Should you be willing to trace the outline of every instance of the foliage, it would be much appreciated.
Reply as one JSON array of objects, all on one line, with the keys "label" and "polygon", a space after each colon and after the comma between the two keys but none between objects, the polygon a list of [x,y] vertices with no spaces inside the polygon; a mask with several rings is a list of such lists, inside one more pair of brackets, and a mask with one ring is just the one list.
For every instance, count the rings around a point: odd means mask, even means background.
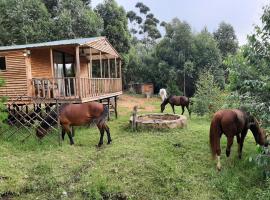
[{"label": "foliage", "polygon": [[41,0],[29,0],[25,1],[17,0],[0,0],[0,45],[24,44],[29,43],[40,42],[49,40],[52,36],[51,35],[52,21],[48,12]]},{"label": "foliage", "polygon": [[214,37],[218,43],[218,48],[219,48],[221,53],[224,58],[228,56],[229,54],[234,55],[236,52],[238,47],[238,43],[233,26],[227,23],[223,22],[222,21],[219,25],[218,29],[214,32]]},{"label": "foliage", "polygon": [[221,109],[225,101],[225,96],[223,92],[219,87],[215,81],[215,79],[213,75],[208,71],[204,71],[200,73],[199,78],[196,84],[196,91],[194,97],[194,101],[193,112],[194,112],[201,116],[205,115],[206,113],[210,116],[216,112],[217,110]]},{"label": "foliage", "polygon": [[98,4],[95,10],[102,18],[104,22],[104,28],[102,34],[106,36],[110,42],[116,49],[119,52],[123,54],[127,54],[130,48],[130,34],[128,28],[128,21],[126,17],[126,13],[122,6],[118,6],[118,5],[115,0],[105,0],[103,4]]},{"label": "foliage", "polygon": [[255,162],[258,166],[263,172],[264,176],[266,179],[270,179],[270,149],[267,147],[262,147],[258,146],[258,155],[257,155],[254,157],[250,157],[250,159],[248,160]]},{"label": "foliage", "polygon": [[63,0],[59,1],[51,0],[28,0],[24,1],[18,0],[0,0],[0,45],[4,45],[21,44],[41,42],[53,40],[83,37],[91,37],[100,35],[101,31],[103,28],[103,21],[97,14],[92,11],[91,7],[79,0]]},{"label": "foliage", "polygon": [[153,13],[148,13],[150,12],[150,8],[145,5],[141,2],[139,2],[134,6],[139,9],[139,11],[142,16],[142,17],[138,15],[133,11],[129,11],[127,14],[127,18],[128,18],[130,22],[132,27],[130,31],[133,35],[134,38],[135,36],[139,34],[140,35],[144,34],[143,39],[140,41],[145,44],[148,49],[150,44],[151,45],[155,44],[156,39],[161,38],[161,34],[158,28],[159,22],[159,20],[155,17]]},{"label": "foliage", "polygon": [[101,18],[86,5],[82,1],[72,0],[61,0],[57,8],[57,17],[54,18],[54,40],[62,39],[66,39],[82,37],[91,37],[95,36],[100,35],[103,27],[103,22]]}]

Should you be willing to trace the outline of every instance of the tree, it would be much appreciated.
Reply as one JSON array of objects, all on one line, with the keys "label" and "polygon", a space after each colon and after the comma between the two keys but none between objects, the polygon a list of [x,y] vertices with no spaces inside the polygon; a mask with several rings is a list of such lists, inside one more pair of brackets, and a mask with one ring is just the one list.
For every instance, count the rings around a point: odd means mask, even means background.
[{"label": "tree", "polygon": [[82,37],[91,37],[100,35],[103,27],[103,22],[101,18],[86,5],[82,1],[72,0],[63,0],[59,2],[57,10],[57,16],[54,20],[54,39],[58,40],[61,39],[66,39]]},{"label": "tree", "polygon": [[41,0],[29,0],[25,1],[19,0],[0,0],[0,25],[1,23],[0,32],[0,45],[24,44],[38,42],[47,41],[52,38],[51,31],[52,25],[52,21],[48,12]]},{"label": "tree", "polygon": [[225,82],[224,74],[225,74],[223,69],[221,65],[222,63],[221,55],[219,50],[217,46],[217,43],[211,34],[206,30],[208,29],[203,29],[199,34],[195,35],[194,39],[194,43],[192,51],[192,55],[193,62],[194,60],[196,74],[194,74],[195,80],[196,80],[199,74],[197,73],[206,70],[210,70],[213,74],[214,75],[217,82],[221,88],[224,88]]},{"label": "tree", "polygon": [[103,4],[98,4],[95,10],[102,18],[104,22],[104,29],[102,33],[102,35],[106,36],[108,39],[116,49],[118,52],[126,54],[129,51],[130,47],[130,34],[128,28],[128,23],[125,10],[124,11],[123,7],[118,6],[115,0],[105,0]]},{"label": "tree", "polygon": [[143,38],[141,41],[145,44],[146,48],[150,48],[152,47],[150,46],[155,44],[155,40],[161,37],[161,34],[159,30],[158,31],[159,20],[155,17],[153,13],[149,13],[150,9],[150,8],[145,5],[141,2],[138,2],[134,7],[138,8],[140,13],[143,17],[139,16],[133,11],[128,11],[127,16],[132,26],[131,31],[133,35],[133,37],[136,37],[136,33],[140,35],[144,34]]},{"label": "tree", "polygon": [[233,26],[227,23],[223,22],[222,21],[219,25],[218,29],[214,32],[214,37],[218,43],[218,47],[223,57],[227,57],[230,54],[234,55],[236,52],[238,48],[238,43]]}]

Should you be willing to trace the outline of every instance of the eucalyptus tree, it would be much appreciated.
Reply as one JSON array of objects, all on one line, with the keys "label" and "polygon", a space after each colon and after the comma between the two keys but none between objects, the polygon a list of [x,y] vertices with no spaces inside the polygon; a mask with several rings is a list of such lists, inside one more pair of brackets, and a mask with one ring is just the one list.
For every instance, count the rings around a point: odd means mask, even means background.
[{"label": "eucalyptus tree", "polygon": [[131,39],[130,34],[128,28],[128,20],[124,8],[118,5],[115,0],[105,0],[104,2],[98,5],[95,9],[96,12],[100,15],[104,22],[104,27],[102,33],[102,35],[106,36],[118,52],[125,54],[129,52],[130,46],[130,41]]},{"label": "eucalyptus tree", "polygon": [[218,43],[218,48],[219,48],[221,53],[224,58],[228,56],[230,54],[234,55],[236,52],[238,48],[238,42],[233,26],[227,23],[223,22],[222,21],[219,25],[218,29],[213,33],[214,35],[214,37]]},{"label": "eucalyptus tree", "polygon": [[54,35],[54,39],[65,39],[83,37],[91,37],[100,35],[103,29],[103,21],[101,17],[96,13],[88,6],[83,3],[83,1],[73,0],[60,0],[57,9],[57,16],[53,19],[54,23],[53,31]]}]

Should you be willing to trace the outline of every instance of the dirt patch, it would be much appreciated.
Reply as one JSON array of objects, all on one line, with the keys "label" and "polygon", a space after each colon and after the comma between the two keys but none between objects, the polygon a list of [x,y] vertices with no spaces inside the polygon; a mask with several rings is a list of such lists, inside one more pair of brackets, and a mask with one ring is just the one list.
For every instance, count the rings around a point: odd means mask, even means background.
[{"label": "dirt patch", "polygon": [[119,106],[123,108],[127,108],[126,112],[132,112],[134,106],[138,105],[138,109],[139,113],[141,111],[151,112],[155,111],[155,106],[151,105],[150,104],[154,102],[161,102],[161,100],[157,98],[154,97],[149,99],[141,97],[137,97],[129,95],[123,94],[125,95],[121,95],[119,99]]}]

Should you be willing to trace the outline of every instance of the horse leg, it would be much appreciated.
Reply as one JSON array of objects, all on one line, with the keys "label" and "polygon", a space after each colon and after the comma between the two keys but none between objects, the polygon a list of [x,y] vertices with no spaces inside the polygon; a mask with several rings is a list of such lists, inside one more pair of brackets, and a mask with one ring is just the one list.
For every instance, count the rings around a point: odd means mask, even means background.
[{"label": "horse leg", "polygon": [[230,155],[231,145],[232,147],[234,137],[232,136],[231,138],[231,136],[227,138],[227,145],[226,152],[226,156],[229,157]]},{"label": "horse leg", "polygon": [[[65,130],[65,131],[68,135],[70,141],[70,145],[73,145],[74,143],[71,132],[71,128],[67,123],[66,125],[62,125]],[[62,133],[63,135],[63,132]]]},{"label": "horse leg", "polygon": [[66,133],[64,128],[62,128],[62,139],[64,142],[65,133]]},{"label": "horse leg", "polygon": [[189,107],[189,105],[186,106],[189,113],[189,117],[191,118],[191,111]]},{"label": "horse leg", "polygon": [[110,130],[106,123],[104,125],[105,130],[107,134],[107,140],[108,140],[107,144],[110,144],[112,141],[110,134]]},{"label": "horse leg", "polygon": [[175,113],[174,105],[172,104],[170,104],[172,108],[174,115]]},{"label": "horse leg", "polygon": [[74,143],[72,136],[72,134],[70,130],[68,133],[67,131],[68,136],[70,140],[70,145],[73,145]]},{"label": "horse leg", "polygon": [[97,146],[100,147],[101,147],[103,143],[104,131],[104,126],[100,124],[96,125],[98,126],[100,133],[100,138],[99,142]]},{"label": "horse leg", "polygon": [[76,136],[75,135],[75,130],[73,125],[71,128],[72,133],[72,137]]},{"label": "horse leg", "polygon": [[180,106],[182,107],[182,114],[180,115],[183,115],[185,110],[185,107],[184,106]]},{"label": "horse leg", "polygon": [[217,147],[216,151],[217,159],[217,168],[220,172],[221,168],[220,156],[221,154],[220,141],[220,137],[217,142]]},{"label": "horse leg", "polygon": [[242,157],[242,151],[244,140],[247,134],[248,130],[248,129],[244,130],[243,130],[241,134],[241,137],[239,137],[238,150],[238,158],[241,159]]}]

